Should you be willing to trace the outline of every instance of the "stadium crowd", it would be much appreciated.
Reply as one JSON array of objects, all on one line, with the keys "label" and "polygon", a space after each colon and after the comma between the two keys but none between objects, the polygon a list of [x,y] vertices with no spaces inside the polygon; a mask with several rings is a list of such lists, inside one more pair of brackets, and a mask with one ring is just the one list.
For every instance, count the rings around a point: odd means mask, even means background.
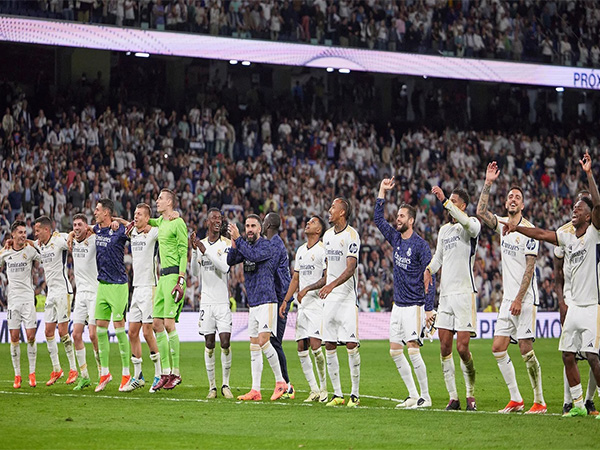
[{"label": "stadium crowd", "polygon": [[571,66],[598,67],[600,63],[599,31],[600,19],[600,6],[592,0],[551,1],[527,0],[512,1],[490,0],[464,0],[460,1],[418,0],[395,1],[389,0],[312,0],[305,1],[221,0],[10,0],[2,2],[0,13],[85,22],[257,39],[266,39],[395,51],[441,54],[460,57],[490,58],[551,63]]},{"label": "stadium crowd", "polygon": [[[368,121],[319,119],[306,112],[288,115],[275,108],[256,116],[241,115],[238,121],[212,96],[210,101],[179,113],[148,106],[97,107],[90,94],[80,107],[51,98],[46,107],[58,105],[51,114],[45,109],[31,110],[27,98],[16,84],[2,83],[2,92],[8,100],[0,129],[1,166],[0,171],[0,236],[3,241],[9,234],[9,225],[16,217],[26,219],[28,236],[33,237],[33,219],[45,213],[55,220],[58,231],[71,231],[73,214],[83,211],[91,222],[95,205],[102,196],[114,199],[119,216],[131,221],[136,204],[144,201],[153,207],[161,187],[177,191],[180,211],[189,228],[204,238],[206,213],[210,207],[220,208],[228,220],[242,229],[244,217],[250,213],[278,212],[282,220],[282,236],[292,259],[296,249],[304,242],[304,225],[313,213],[324,216],[334,196],[343,195],[350,199],[354,209],[352,224],[361,234],[359,297],[362,310],[388,310],[392,304],[391,249],[373,224],[373,212],[379,181],[387,174],[397,178],[396,201],[387,204],[387,218],[395,217],[397,205],[404,201],[419,208],[415,227],[434,249],[438,230],[445,219],[443,207],[430,192],[432,186],[439,185],[448,193],[455,185],[465,187],[472,196],[468,211],[473,216],[489,160],[497,160],[502,172],[490,202],[490,211],[504,215],[503,201],[510,185],[520,185],[526,194],[526,217],[539,227],[555,229],[569,220],[572,200],[586,182],[577,160],[587,146],[597,161],[597,140],[586,140],[574,132],[567,136],[553,135],[546,126],[539,135],[512,131],[480,131],[448,128],[437,131],[420,125],[399,134],[395,126],[377,127]],[[482,233],[475,268],[479,310],[496,311],[502,297],[498,240],[487,230]],[[542,310],[557,310],[557,300],[553,284],[551,248],[543,245],[537,262]],[[230,292],[240,308],[246,307],[242,270],[233,268],[230,278]],[[198,280],[188,278],[187,309],[198,309]],[[40,270],[36,284],[43,295],[43,276]],[[7,281],[2,277],[2,303]]]}]

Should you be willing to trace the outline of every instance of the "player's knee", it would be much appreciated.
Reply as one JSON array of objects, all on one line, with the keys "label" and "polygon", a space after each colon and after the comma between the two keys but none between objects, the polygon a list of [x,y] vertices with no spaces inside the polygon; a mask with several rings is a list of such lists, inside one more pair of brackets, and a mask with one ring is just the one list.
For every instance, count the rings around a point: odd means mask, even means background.
[{"label": "player's knee", "polygon": [[150,339],[154,338],[154,333],[152,329],[153,328],[144,328],[143,331],[144,338],[146,341],[147,343]]},{"label": "player's knee", "polygon": [[466,360],[470,359],[470,355],[469,346],[464,344],[458,343],[457,344],[457,350],[460,356],[463,361],[468,361]]},{"label": "player's knee", "polygon": [[226,349],[230,348],[230,338],[228,337],[220,337],[220,345],[222,349]]},{"label": "player's knee", "polygon": [[563,352],[562,354],[562,358],[565,365],[569,365],[574,364],[576,363],[575,358],[575,354],[570,352]]}]

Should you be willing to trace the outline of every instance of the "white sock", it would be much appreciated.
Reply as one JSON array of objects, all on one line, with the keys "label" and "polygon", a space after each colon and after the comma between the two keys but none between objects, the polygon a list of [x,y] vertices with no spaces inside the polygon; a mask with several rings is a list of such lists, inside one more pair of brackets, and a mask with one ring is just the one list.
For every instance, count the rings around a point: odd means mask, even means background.
[{"label": "white sock", "polygon": [[55,338],[54,337],[50,338],[47,338],[47,345],[50,357],[54,372],[60,372],[61,368],[58,353],[58,346]]},{"label": "white sock", "polygon": [[268,341],[261,348],[263,353],[270,365],[272,370],[275,377],[275,382],[285,382],[284,378],[283,378],[278,356],[276,351]]},{"label": "white sock", "polygon": [[595,393],[597,389],[597,386],[594,374],[591,368],[590,367],[588,383],[586,393],[585,401],[592,401],[594,397]]},{"label": "white sock", "polygon": [[298,356],[300,360],[301,366],[312,393],[313,392],[317,392],[319,389],[313,369],[313,365],[308,350],[303,351],[298,351]]},{"label": "white sock", "polygon": [[507,352],[506,351],[502,352],[494,352],[493,354],[497,361],[499,368],[507,386],[509,391],[511,400],[517,402],[522,402],[523,400],[519,391],[516,378],[514,367],[512,362]]},{"label": "white sock", "polygon": [[458,400],[458,397],[455,379],[455,366],[453,358],[451,352],[450,355],[441,357],[441,362],[445,384],[449,394],[450,400]]},{"label": "white sock", "polygon": [[252,383],[252,389],[261,392],[261,379],[263,368],[263,360],[260,346],[257,344],[250,344],[251,361]]},{"label": "white sock", "polygon": [[27,350],[29,363],[29,373],[35,373],[36,369],[37,347],[37,345],[35,341],[31,342],[28,342],[27,346]]},{"label": "white sock", "polygon": [[334,395],[339,397],[343,397],[341,386],[339,371],[339,362],[337,354],[337,349],[333,350],[326,350],[327,354],[327,369],[334,391]]},{"label": "white sock", "polygon": [[10,346],[10,350],[12,362],[15,374],[15,376],[21,376],[20,359],[20,345],[18,342],[16,343],[11,342]]},{"label": "white sock", "polygon": [[355,397],[359,397],[360,371],[361,360],[358,346],[351,349],[347,349],[348,357],[348,361],[350,369],[351,378],[352,386],[351,395],[354,395]]},{"label": "white sock", "polygon": [[155,377],[160,377],[162,372],[160,356],[161,355],[157,352],[158,353],[151,353],[149,358],[153,361],[154,365],[155,372]]},{"label": "white sock", "polygon": [[466,388],[466,397],[474,397],[475,372],[472,355],[471,354],[469,360],[465,363],[461,357],[460,362],[461,368],[465,382]]},{"label": "white sock", "polygon": [[204,358],[206,371],[209,383],[209,389],[216,389],[215,370],[215,360],[214,349],[210,349],[205,347]]},{"label": "white sock", "polygon": [[74,351],[73,343],[70,335],[66,334],[60,338],[65,350],[66,356],[67,356],[71,372],[77,370],[77,365],[75,356]]},{"label": "white sock", "polygon": [[81,350],[77,349],[75,351],[77,361],[81,372],[81,376],[85,378],[89,378],[89,374],[87,366],[86,355],[86,351],[84,346]]},{"label": "white sock", "polygon": [[573,399],[573,403],[574,407],[580,408],[584,408],[583,392],[582,388],[581,383],[580,383],[575,386],[570,387],[571,396]]},{"label": "white sock", "polygon": [[566,374],[566,369],[563,368],[563,375],[564,395],[564,404],[567,404],[572,403],[572,399],[571,395],[570,388]]},{"label": "white sock", "polygon": [[232,351],[230,347],[225,349],[221,348],[221,355],[222,377],[222,386],[229,386],[230,372],[231,371]]},{"label": "white sock", "polygon": [[417,399],[420,398],[415,384],[410,365],[404,354],[403,349],[390,349],[390,355],[392,358],[403,381],[407,388],[409,397]]},{"label": "white sock", "polygon": [[[525,363],[529,376],[532,387],[534,391],[534,402],[540,404],[544,405],[545,403],[543,395],[542,384],[542,380],[541,367],[533,350],[522,356]],[[592,397],[593,395],[593,388],[592,390]]]},{"label": "white sock", "polygon": [[321,390],[327,390],[326,367],[326,362],[324,354],[321,348],[316,349],[318,350],[313,350],[313,353],[315,360],[319,377],[319,384]]},{"label": "white sock", "polygon": [[416,348],[409,348],[408,352],[412,365],[418,381],[421,393],[421,397],[427,400],[431,400],[429,395],[428,384],[427,371],[426,366],[420,352],[420,349]]},{"label": "white sock", "polygon": [[108,367],[101,367],[100,371],[100,375],[102,376],[106,376],[110,374],[109,369]]},{"label": "white sock", "polygon": [[143,375],[142,370],[143,358],[138,358],[132,355],[131,360],[133,367],[133,377],[139,380]]}]

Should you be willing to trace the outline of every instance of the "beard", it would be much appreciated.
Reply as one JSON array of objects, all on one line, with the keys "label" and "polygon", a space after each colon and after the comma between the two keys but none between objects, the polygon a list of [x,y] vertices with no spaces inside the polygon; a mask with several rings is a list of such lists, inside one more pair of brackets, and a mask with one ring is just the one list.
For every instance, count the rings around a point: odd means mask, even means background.
[{"label": "beard", "polygon": [[257,241],[257,236],[255,235],[247,235],[247,237],[246,239],[248,243],[252,244]]},{"label": "beard", "polygon": [[409,229],[408,224],[403,224],[398,227],[397,226],[397,230],[401,233],[403,233],[405,232]]}]

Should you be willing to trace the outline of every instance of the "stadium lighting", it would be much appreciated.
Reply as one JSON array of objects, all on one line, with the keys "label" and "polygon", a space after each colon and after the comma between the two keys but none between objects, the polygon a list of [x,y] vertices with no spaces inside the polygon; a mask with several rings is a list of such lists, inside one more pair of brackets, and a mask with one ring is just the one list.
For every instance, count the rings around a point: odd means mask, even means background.
[{"label": "stadium lighting", "polygon": [[150,54],[145,52],[137,52],[134,54],[136,57],[143,58],[149,58],[150,56]]},{"label": "stadium lighting", "polygon": [[557,87],[555,88],[556,92],[562,93],[563,91],[564,93],[564,87]]},{"label": "stadium lighting", "polygon": [[228,62],[232,65],[234,65],[238,64],[238,60],[233,59]]},{"label": "stadium lighting", "polygon": [[131,54],[131,52],[129,51],[125,53],[127,54],[125,55],[130,56]]},{"label": "stadium lighting", "polygon": [[330,73],[334,71],[335,69],[331,67],[329,67],[325,70]]},{"label": "stadium lighting", "polygon": [[423,75],[423,78],[426,79],[429,77],[427,75]]},{"label": "stadium lighting", "polygon": [[347,74],[350,73],[350,69],[341,68],[343,69],[339,69],[339,73]]},{"label": "stadium lighting", "polygon": [[250,66],[251,64],[251,62],[249,61],[242,61],[242,63],[240,63],[244,66]]}]

